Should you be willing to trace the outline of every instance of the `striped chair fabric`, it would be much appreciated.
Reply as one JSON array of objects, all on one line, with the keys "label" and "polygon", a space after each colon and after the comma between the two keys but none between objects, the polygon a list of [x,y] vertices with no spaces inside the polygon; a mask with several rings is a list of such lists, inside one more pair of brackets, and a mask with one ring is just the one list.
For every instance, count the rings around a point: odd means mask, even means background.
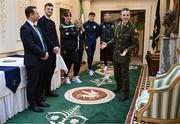
[{"label": "striped chair fabric", "polygon": [[[156,79],[151,82],[151,86],[150,87],[154,90],[149,90],[150,96],[153,99],[150,101],[150,104],[146,110],[143,114],[143,117],[153,118],[162,119],[173,119],[180,118],[180,64],[179,64],[172,69],[171,72],[162,76],[157,77]],[[176,85],[172,85],[172,83],[174,84]]]},{"label": "striped chair fabric", "polygon": [[175,66],[172,70],[171,72],[168,72],[164,74],[156,76],[156,80],[155,80],[152,82],[153,84],[152,83],[153,87],[152,85],[153,89],[163,88],[161,87],[166,86],[167,88],[177,76],[180,75],[180,66]]}]

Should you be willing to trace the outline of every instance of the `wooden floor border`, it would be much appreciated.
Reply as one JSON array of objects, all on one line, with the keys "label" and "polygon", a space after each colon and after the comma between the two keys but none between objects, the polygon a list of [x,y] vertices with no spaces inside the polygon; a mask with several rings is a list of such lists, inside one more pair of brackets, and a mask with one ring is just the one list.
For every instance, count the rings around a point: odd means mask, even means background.
[{"label": "wooden floor border", "polygon": [[144,79],[143,81],[146,72],[147,70],[147,65],[143,65],[141,71],[137,86],[135,92],[131,105],[128,113],[126,119],[125,124],[132,124],[133,118],[134,118],[135,106],[136,100],[138,97],[141,91],[141,89]]}]

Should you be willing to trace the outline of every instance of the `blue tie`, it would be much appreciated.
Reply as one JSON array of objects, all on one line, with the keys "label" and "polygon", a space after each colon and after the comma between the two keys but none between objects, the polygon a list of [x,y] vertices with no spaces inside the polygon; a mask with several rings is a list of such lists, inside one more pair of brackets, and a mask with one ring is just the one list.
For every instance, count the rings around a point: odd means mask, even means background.
[{"label": "blue tie", "polygon": [[43,47],[43,50],[46,50],[44,45],[43,40],[41,34],[38,29],[36,25],[34,25],[34,28],[40,39],[41,43]]}]

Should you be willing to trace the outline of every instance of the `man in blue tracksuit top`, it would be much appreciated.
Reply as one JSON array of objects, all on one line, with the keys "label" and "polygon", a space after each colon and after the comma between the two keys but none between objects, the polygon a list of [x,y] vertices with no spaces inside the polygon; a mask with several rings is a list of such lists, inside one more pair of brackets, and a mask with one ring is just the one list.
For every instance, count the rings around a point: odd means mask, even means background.
[{"label": "man in blue tracksuit top", "polygon": [[90,12],[88,18],[89,18],[88,21],[86,21],[83,25],[85,32],[86,48],[87,56],[88,66],[89,72],[89,76],[93,76],[93,72],[94,73],[92,69],[92,66],[93,58],[96,46],[96,40],[99,34],[99,26],[95,21],[94,23],[95,14],[94,12]]}]

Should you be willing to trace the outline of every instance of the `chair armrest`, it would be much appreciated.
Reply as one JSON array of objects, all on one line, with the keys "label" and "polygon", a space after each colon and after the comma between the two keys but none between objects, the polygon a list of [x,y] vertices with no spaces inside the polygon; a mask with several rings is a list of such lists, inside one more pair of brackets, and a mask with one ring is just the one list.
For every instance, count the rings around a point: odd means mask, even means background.
[{"label": "chair armrest", "polygon": [[136,102],[135,106],[137,112],[138,111],[147,103],[149,98],[149,94],[147,90],[143,90],[141,94],[136,101]]},{"label": "chair armrest", "polygon": [[157,92],[155,93],[159,92],[164,91],[169,89],[170,87],[171,86],[168,85],[164,86],[156,88],[149,88],[148,90],[149,94],[151,92]]},{"label": "chair armrest", "polygon": [[158,74],[157,73],[156,78],[160,78],[166,76],[168,74],[165,73],[163,74]]}]

